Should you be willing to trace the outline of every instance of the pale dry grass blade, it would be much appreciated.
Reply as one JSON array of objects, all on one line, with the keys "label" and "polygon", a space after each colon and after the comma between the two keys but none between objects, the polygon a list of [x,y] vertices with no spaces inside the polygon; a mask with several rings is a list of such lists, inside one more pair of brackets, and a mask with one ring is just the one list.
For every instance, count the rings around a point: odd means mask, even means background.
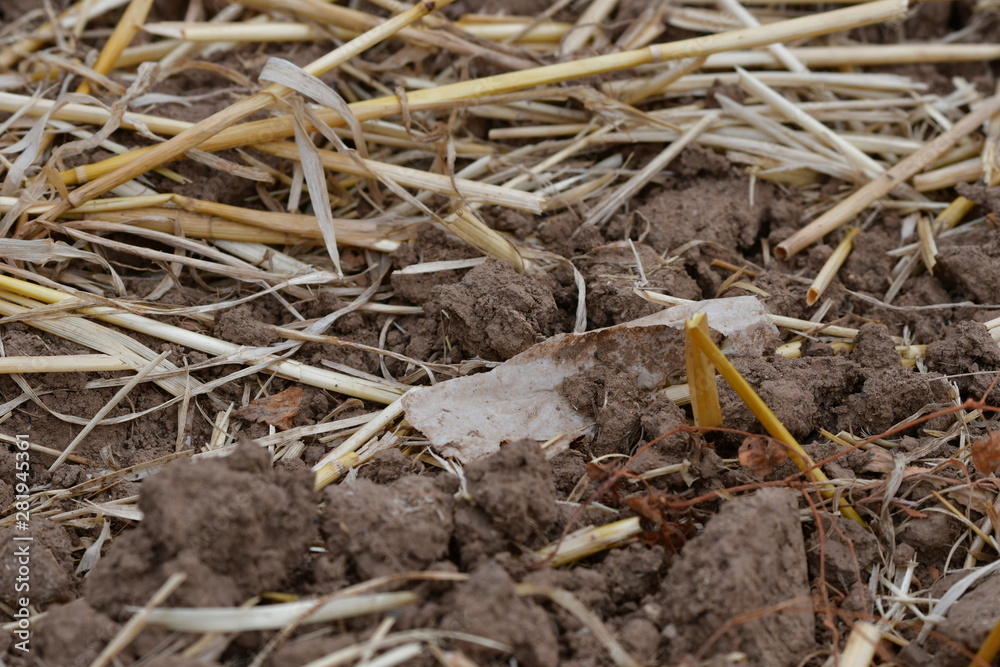
[{"label": "pale dry grass blade", "polygon": [[[112,68],[120,55],[139,32],[153,3],[153,0],[131,0],[111,35],[106,42],[93,66],[93,70],[100,74],[107,74]],[[91,90],[90,81],[84,80],[77,89],[77,93],[88,94]]]},{"label": "pale dry grass blade", "polygon": [[[0,70],[7,70],[12,68],[18,61],[41,48],[49,41],[53,39],[55,32],[54,26],[47,22],[35,30],[27,37],[18,40],[12,44],[0,50]],[[63,29],[69,29],[109,12],[127,3],[130,0],[95,0],[88,2],[81,0],[59,15],[58,22]]]},{"label": "pale dry grass blade", "polygon": [[147,623],[176,631],[202,634],[212,632],[242,632],[279,629],[291,623],[311,624],[353,618],[359,616],[390,611],[417,602],[417,595],[408,592],[359,595],[326,601],[320,600],[308,600],[243,609],[239,608],[163,608],[151,610],[147,617]]},{"label": "pale dry grass blade", "polygon": [[795,123],[814,135],[828,146],[837,150],[867,179],[873,178],[884,172],[882,166],[849,143],[845,141],[834,131],[819,122],[764,84],[756,77],[742,68],[737,68],[741,83],[747,90],[771,106],[787,120]]},{"label": "pale dry grass blade", "polygon": [[530,583],[521,583],[516,586],[517,593],[522,596],[531,595],[543,595],[573,615],[597,640],[608,652],[613,664],[617,667],[640,667],[640,663],[631,657],[621,644],[617,641],[598,616],[584,605],[574,596],[567,591],[553,587]]},{"label": "pale dry grass blade", "polygon": [[[269,362],[266,368],[284,377],[345,394],[388,404],[396,400],[401,392],[383,384],[362,380],[311,366],[292,360],[278,360],[265,354],[259,355],[262,359],[253,361]],[[241,352],[241,346],[203,334],[128,313],[112,313],[107,307],[82,309],[82,313],[113,324],[208,353],[223,356],[236,356]],[[0,287],[48,303],[55,303],[72,299],[70,295],[54,290],[0,275]],[[174,396],[183,396],[187,388],[177,380]],[[3,309],[4,304],[0,302],[0,312],[7,314]],[[45,321],[32,324],[41,327]],[[131,342],[126,335],[122,337]]]},{"label": "pale dry grass blade", "polygon": [[[938,62],[970,62],[994,60],[1000,57],[1000,44],[955,44],[921,43],[919,49],[910,44],[899,44],[789,47],[787,51],[798,61],[810,68],[829,67],[890,65]],[[773,56],[759,51],[729,51],[731,52],[709,55],[703,68],[725,70],[740,67],[746,68],[769,67],[773,65]]]},{"label": "pale dry grass blade", "polygon": [[[112,356],[117,357],[129,364],[134,369],[142,368],[152,359],[157,356],[154,352],[125,334],[79,317],[61,317],[45,319],[31,319],[26,321],[32,326],[65,339],[73,341]],[[16,294],[0,293],[0,314],[7,316],[23,316],[32,312],[37,302],[22,301],[23,306],[12,301]],[[156,384],[174,396],[182,396],[185,390],[185,384],[174,376],[155,379]],[[163,361],[161,370],[170,372],[179,370],[168,361]]]}]

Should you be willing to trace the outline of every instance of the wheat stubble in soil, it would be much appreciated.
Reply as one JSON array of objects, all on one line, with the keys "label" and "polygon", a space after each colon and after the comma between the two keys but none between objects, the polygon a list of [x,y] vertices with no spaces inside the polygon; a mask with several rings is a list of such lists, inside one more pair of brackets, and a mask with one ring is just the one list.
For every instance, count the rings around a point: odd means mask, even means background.
[{"label": "wheat stubble in soil", "polygon": [[[937,270],[909,278],[890,308],[875,302],[889,289],[905,216],[882,209],[826,293],[828,318],[860,329],[853,351],[845,354],[815,336],[794,360],[772,353],[732,361],[814,460],[823,461],[828,477],[859,483],[852,500],[870,522],[866,528],[822,510],[789,461],[756,473],[736,463],[742,435],[673,433],[690,415],[663,394],[639,392],[634,374],[600,361],[560,390],[596,426],[590,435],[547,457],[533,440],[516,440],[454,474],[414,443],[381,451],[341,483],[314,493],[311,469],[331,444],[305,436],[298,454],[277,461],[253,440],[283,429],[363,416],[381,407],[276,377],[238,378],[193,401],[184,415],[150,384],[138,385],[107,417],[150,411],[137,419],[96,427],[66,464],[49,473],[50,458],[32,453],[30,485],[54,497],[32,520],[32,605],[46,614],[32,625],[32,653],[19,652],[13,632],[0,629],[0,656],[9,665],[89,665],[172,573],[187,574],[165,607],[236,607],[262,595],[267,602],[320,597],[384,577],[378,591],[411,590],[420,601],[391,614],[392,633],[423,629],[481,637],[495,644],[439,635],[437,657],[427,651],[407,664],[441,664],[454,650],[475,664],[611,665],[607,645],[580,616],[529,586],[565,590],[604,625],[621,648],[641,664],[823,665],[856,621],[881,617],[871,593],[887,571],[906,576],[910,588],[936,600],[958,581],[972,538],[951,549],[966,528],[933,495],[988,476],[961,463],[970,441],[1000,428],[988,418],[972,419],[963,437],[943,438],[956,416],[940,416],[892,435],[889,446],[850,451],[819,436],[822,429],[869,436],[955,400],[983,397],[1000,365],[1000,348],[981,324],[999,315],[1000,289],[1000,236],[992,224],[939,242]],[[585,287],[588,328],[612,326],[657,312],[661,306],[635,296],[636,284],[683,299],[754,295],[775,315],[809,319],[805,290],[836,244],[833,237],[782,263],[764,253],[796,230],[821,191],[754,179],[718,151],[691,146],[605,225],[581,225],[580,209],[537,216],[494,206],[480,209],[488,225],[566,261],[523,275],[502,259],[425,273],[402,272],[409,265],[480,258],[472,247],[430,223],[407,229],[402,245],[386,260],[394,304],[422,307],[423,312],[346,311],[326,333],[350,344],[306,342],[294,357],[305,363],[398,378],[416,370],[407,360],[374,354],[375,347],[431,365],[505,361],[553,335],[572,331],[577,318],[577,269]],[[305,665],[386,631],[382,614],[294,629],[277,639],[271,630],[224,635],[189,657],[173,632],[147,627],[117,655],[119,663],[157,666],[244,665],[265,654],[265,666]],[[86,382],[122,376],[112,372],[23,375],[37,396],[3,414],[2,432],[62,450],[82,427],[51,412],[89,419],[116,394],[117,386],[85,387]],[[372,278],[361,278],[349,289],[261,297],[201,319],[175,320],[240,345],[267,346],[283,338],[273,327],[291,322],[290,308],[307,321],[342,309]],[[957,602],[927,641],[902,648],[883,642],[878,659],[908,665],[964,665],[1000,616],[996,577],[984,579]],[[213,93],[243,76],[255,78],[267,54],[306,64],[324,51],[309,43],[222,51],[208,64],[167,76],[154,92],[170,95]],[[988,42],[999,28],[996,12],[962,3],[923,4],[904,24],[855,32],[857,40],[937,39],[978,17],[965,38]],[[531,556],[573,530],[641,515],[640,538],[557,570]],[[154,187],[240,206],[265,190],[253,182],[187,161],[186,187],[150,175]],[[175,460],[85,488],[94,477],[215,443],[212,421],[233,404],[227,427],[242,440],[229,456]],[[167,290],[161,304],[196,307],[247,294],[246,288],[191,272]],[[72,354],[91,351],[21,323],[6,322],[1,334],[6,356]],[[960,75],[988,94],[996,83],[996,62],[896,69],[950,93],[950,77]],[[164,277],[157,263],[107,250],[131,298],[145,298]],[[465,2],[446,8],[449,18],[471,13],[538,14],[547,2]],[[988,481],[950,498],[978,524],[990,515],[997,488]],[[720,399],[726,428],[760,434],[758,420],[722,381]],[[457,116],[437,130],[482,140],[501,123],[486,116]],[[134,337],[181,367],[206,362],[210,356],[136,333]],[[15,499],[15,449],[0,446],[0,506],[11,508]],[[443,65],[401,47],[373,52],[388,68]],[[171,117],[198,121],[230,102],[211,95],[189,106],[169,105]],[[978,207],[972,216],[1000,213],[998,188],[959,186]],[[608,20],[608,32],[617,38],[646,5],[622,1]],[[901,366],[895,335],[927,345],[918,368]],[[0,599],[5,613],[17,607],[16,569],[0,568]],[[9,522],[0,527],[0,563],[12,562],[19,530]],[[370,268],[366,251],[344,248],[340,258],[348,274]],[[78,567],[107,521],[111,532],[93,569]],[[187,5],[165,1],[152,10],[157,21],[183,19]],[[1,376],[0,401],[13,401],[25,391],[15,378]],[[637,145],[628,168],[640,168],[660,150]],[[204,383],[239,369],[216,365],[195,374]],[[913,641],[921,627],[909,616],[896,632]],[[4,3],[3,20],[12,22],[31,7]],[[81,519],[85,501],[102,504],[99,521]],[[291,163],[258,155],[269,168],[292,174]],[[495,65],[472,60],[470,76],[493,73]],[[97,151],[69,159],[69,167],[102,159]],[[583,9],[571,5],[555,17],[572,23]],[[821,187],[824,196],[848,190],[832,178]],[[742,100],[740,89],[721,85],[711,89]],[[419,570],[442,575],[428,580],[407,578]],[[662,40],[691,34],[673,25]],[[925,309],[907,307],[951,303],[978,304]],[[891,477],[894,501],[882,504]],[[704,90],[680,101],[700,104]],[[361,201],[363,214],[382,204]],[[343,73],[323,78],[343,85]]]}]

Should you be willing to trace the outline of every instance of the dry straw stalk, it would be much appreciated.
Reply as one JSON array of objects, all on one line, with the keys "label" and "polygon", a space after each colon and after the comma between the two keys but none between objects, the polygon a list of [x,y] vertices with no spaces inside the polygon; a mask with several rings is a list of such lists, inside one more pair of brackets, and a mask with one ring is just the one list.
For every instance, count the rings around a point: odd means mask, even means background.
[{"label": "dry straw stalk", "polygon": [[707,316],[703,313],[699,313],[685,322],[685,352],[690,398],[696,426],[709,427],[717,427],[722,425],[722,416],[717,389],[715,369],[711,362],[692,339],[691,330],[697,328],[708,336]]},{"label": "dry straw stalk", "polygon": [[810,286],[807,292],[807,305],[813,305],[827,289],[852,250],[854,237],[860,232],[860,227],[849,230],[828,259]]},{"label": "dry straw stalk", "polygon": [[77,355],[21,356],[0,357],[0,374],[21,373],[83,372],[104,371],[131,370],[131,366],[115,356],[106,354],[75,354]]},{"label": "dry straw stalk", "polygon": [[[799,469],[805,472],[806,476],[818,485],[821,493],[824,497],[831,498],[835,496],[835,491],[829,486],[829,480],[820,468],[816,466],[807,453],[770,409],[705,333],[696,327],[689,329],[693,341],[710,360],[729,385],[740,397],[770,435],[789,448],[789,456]],[[840,509],[844,516],[865,525],[860,516],[842,497],[839,501]]]},{"label": "dry straw stalk", "polygon": [[[272,84],[258,93],[246,98],[202,121],[168,141],[154,147],[137,159],[131,159],[118,169],[74,191],[62,205],[64,209],[79,205],[112,189],[117,186],[178,157],[188,150],[197,147],[207,139],[246,117],[271,105],[275,100],[289,96],[293,90],[279,84]],[[435,8],[449,4],[453,0],[437,0],[437,3],[419,3],[409,10],[390,19],[307,66],[304,71],[317,76],[356,56],[427,14]]]},{"label": "dry straw stalk", "polygon": [[786,259],[849,221],[866,208],[939,158],[957,142],[1000,111],[1000,93],[987,99],[923,148],[907,157],[890,169],[871,181],[815,220],[776,246],[773,253],[780,259]]},{"label": "dry straw stalk", "polygon": [[[392,386],[306,365],[294,360],[280,360],[272,358],[266,369],[284,377],[311,385],[363,399],[388,404],[399,398],[400,391]],[[206,335],[129,313],[113,313],[107,307],[81,309],[80,313],[118,326],[182,345],[210,354],[224,356],[235,355],[241,351],[241,346]],[[5,276],[0,276],[0,288],[46,303],[57,303],[74,299],[69,294]],[[269,358],[266,353],[244,363],[266,363]],[[183,395],[183,391],[175,395]]]},{"label": "dry straw stalk", "polygon": [[[735,49],[744,49],[840,31],[903,16],[907,7],[907,0],[878,0],[861,5],[788,20],[772,24],[589,58],[514,72],[407,93],[407,108],[410,113],[421,110],[471,104],[479,98],[665,61],[703,56]],[[248,123],[232,128],[227,127],[267,104],[271,96],[261,93],[204,121],[165,144],[112,158],[76,171],[97,179],[73,192],[62,207],[76,206],[128,180],[177,157],[189,148],[211,151],[285,138],[294,134],[294,120],[288,116]],[[350,104],[351,112],[361,121],[399,114],[403,111],[400,101],[395,95]],[[346,121],[336,110],[319,111],[320,118],[331,126],[343,125]],[[312,67],[306,70],[316,75],[318,68]]]}]

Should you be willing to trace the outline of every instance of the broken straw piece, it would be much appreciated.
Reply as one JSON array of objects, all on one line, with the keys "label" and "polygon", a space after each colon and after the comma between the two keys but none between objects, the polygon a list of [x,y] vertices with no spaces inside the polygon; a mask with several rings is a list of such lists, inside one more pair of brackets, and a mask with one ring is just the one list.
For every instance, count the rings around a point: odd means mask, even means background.
[{"label": "broken straw piece", "polygon": [[591,417],[576,410],[560,389],[564,382],[572,383],[574,377],[600,364],[618,373],[634,373],[639,389],[649,392],[676,381],[686,373],[683,322],[697,312],[707,313],[709,327],[728,338],[733,355],[759,355],[778,333],[757,297],[747,296],[684,304],[623,324],[580,334],[560,334],[533,346],[487,373],[457,378],[409,393],[402,400],[408,422],[427,436],[440,454],[455,457],[466,463],[499,451],[501,443],[523,438],[544,441],[561,434],[584,432],[593,425]]}]

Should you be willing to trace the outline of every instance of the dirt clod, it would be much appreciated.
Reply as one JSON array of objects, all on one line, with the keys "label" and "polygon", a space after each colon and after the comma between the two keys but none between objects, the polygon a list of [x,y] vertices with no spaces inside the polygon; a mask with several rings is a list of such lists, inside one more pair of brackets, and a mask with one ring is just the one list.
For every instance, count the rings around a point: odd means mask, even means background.
[{"label": "dirt clod", "polygon": [[[756,495],[729,501],[701,533],[689,542],[663,582],[659,599],[664,611],[664,633],[669,660],[677,662],[700,651],[704,657],[738,651],[745,653],[752,664],[796,665],[813,644],[813,614],[808,581],[805,552],[795,492],[763,488]],[[752,612],[766,612],[759,617]]]},{"label": "dirt clod", "polygon": [[429,313],[440,313],[447,335],[470,354],[492,360],[506,360],[555,332],[551,328],[558,316],[558,311],[551,291],[515,271],[509,262],[492,258],[470,271],[459,284],[440,286],[434,289],[433,298],[424,306]]},{"label": "dirt clod", "polygon": [[188,578],[171,597],[171,606],[215,606],[238,603],[263,591],[277,590],[304,557],[316,534],[311,477],[306,471],[293,472],[271,469],[269,452],[254,444],[242,444],[230,457],[173,463],[161,474],[144,482],[139,503],[145,517],[137,529],[116,540],[85,582],[85,596],[95,608],[117,619],[123,612],[124,605],[143,605],[173,572],[187,572]]},{"label": "dirt clod", "polygon": [[450,496],[435,486],[431,479],[407,475],[386,488],[361,478],[351,485],[330,487],[325,494],[326,508],[320,529],[328,548],[334,554],[346,554],[361,577],[366,578],[424,569],[446,555],[453,526]]}]

